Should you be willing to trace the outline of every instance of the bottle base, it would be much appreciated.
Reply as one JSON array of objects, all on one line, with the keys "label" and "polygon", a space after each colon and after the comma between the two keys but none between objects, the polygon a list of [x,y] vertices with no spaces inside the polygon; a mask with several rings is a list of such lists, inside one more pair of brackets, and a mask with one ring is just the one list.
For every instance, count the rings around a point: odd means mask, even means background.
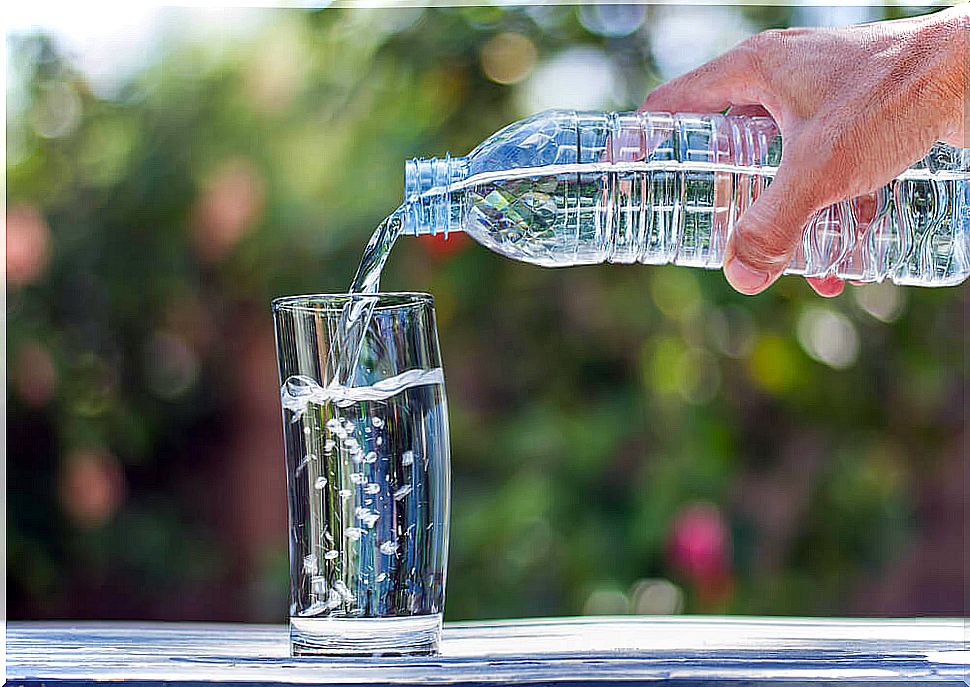
[{"label": "bottle base", "polygon": [[430,615],[378,618],[342,618],[320,617],[316,618],[290,617],[290,634],[291,656],[384,656],[407,655],[433,655],[439,651],[442,617],[439,613]]}]

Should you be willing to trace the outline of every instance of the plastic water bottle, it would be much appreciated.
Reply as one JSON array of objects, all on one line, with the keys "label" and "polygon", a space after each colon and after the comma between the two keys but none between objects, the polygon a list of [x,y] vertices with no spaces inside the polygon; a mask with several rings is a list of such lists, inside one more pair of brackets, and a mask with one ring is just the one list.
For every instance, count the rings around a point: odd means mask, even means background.
[{"label": "plastic water bottle", "polygon": [[[466,157],[412,160],[406,164],[403,235],[419,235],[465,231],[482,244],[515,260],[553,267],[606,262],[664,264],[720,268],[728,236],[740,217],[771,181],[781,159],[781,136],[772,119],[716,115],[548,111],[513,124],[487,139]],[[936,143],[926,157],[878,191],[822,209],[806,226],[804,237],[785,273],[809,276],[835,275],[847,279],[927,286],[960,284],[970,273],[970,150]]]}]

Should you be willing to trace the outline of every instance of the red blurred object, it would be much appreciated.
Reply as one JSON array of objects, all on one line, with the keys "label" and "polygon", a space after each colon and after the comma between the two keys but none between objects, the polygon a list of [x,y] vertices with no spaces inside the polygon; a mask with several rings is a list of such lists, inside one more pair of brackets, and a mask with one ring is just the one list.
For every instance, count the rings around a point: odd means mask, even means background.
[{"label": "red blurred object", "polygon": [[432,235],[426,235],[419,237],[421,244],[432,258],[438,260],[445,260],[457,254],[463,250],[469,245],[470,241],[469,237],[463,232],[450,232],[446,238],[444,234]]},{"label": "red blurred object", "polygon": [[200,258],[208,262],[216,262],[224,258],[243,237],[259,220],[262,215],[264,204],[264,182],[254,164],[246,158],[236,158],[224,162],[211,177],[196,204],[194,212],[194,231],[195,249]]},{"label": "red blurred object", "polygon": [[27,203],[9,208],[6,220],[6,273],[8,287],[15,287],[29,284],[38,280],[46,270],[50,253],[50,230],[40,211],[34,206]]},{"label": "red blurred object", "polygon": [[731,572],[730,568],[731,550],[730,534],[720,510],[713,504],[695,502],[684,506],[673,519],[667,544],[667,555],[669,564],[689,581],[697,593],[700,603],[704,606],[714,605],[722,601],[729,595],[731,587]]},{"label": "red blurred object", "polygon": [[107,521],[118,509],[124,500],[126,491],[126,482],[123,471],[115,456],[103,450],[81,450],[73,453],[67,457],[63,467],[60,482],[60,496],[63,509],[77,525],[83,527],[96,527]]},{"label": "red blurred object", "polygon": [[23,346],[17,353],[11,371],[10,384],[16,391],[20,398],[28,405],[39,408],[47,404],[53,396],[57,385],[57,372],[53,361],[48,351],[41,345],[32,342]]}]

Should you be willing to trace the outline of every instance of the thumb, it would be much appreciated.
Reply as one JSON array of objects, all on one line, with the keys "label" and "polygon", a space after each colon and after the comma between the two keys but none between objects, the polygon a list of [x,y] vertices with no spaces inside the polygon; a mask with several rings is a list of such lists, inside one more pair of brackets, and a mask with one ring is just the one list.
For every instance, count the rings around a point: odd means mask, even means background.
[{"label": "thumb", "polygon": [[792,171],[783,161],[771,183],[742,215],[729,238],[725,251],[723,268],[726,279],[737,291],[749,295],[760,293],[776,280],[789,264],[806,225],[820,206],[815,191],[818,185],[807,174]]}]

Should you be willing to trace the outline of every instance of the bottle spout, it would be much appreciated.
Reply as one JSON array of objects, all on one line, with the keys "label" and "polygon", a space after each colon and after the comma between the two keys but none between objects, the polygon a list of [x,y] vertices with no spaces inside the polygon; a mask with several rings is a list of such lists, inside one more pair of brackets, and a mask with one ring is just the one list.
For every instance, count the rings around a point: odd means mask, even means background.
[{"label": "bottle spout", "polygon": [[461,209],[458,200],[460,194],[456,186],[467,176],[467,158],[462,157],[452,158],[448,154],[444,159],[432,158],[415,158],[407,162],[405,168],[405,213],[403,233],[407,235],[438,235],[461,230]]}]

